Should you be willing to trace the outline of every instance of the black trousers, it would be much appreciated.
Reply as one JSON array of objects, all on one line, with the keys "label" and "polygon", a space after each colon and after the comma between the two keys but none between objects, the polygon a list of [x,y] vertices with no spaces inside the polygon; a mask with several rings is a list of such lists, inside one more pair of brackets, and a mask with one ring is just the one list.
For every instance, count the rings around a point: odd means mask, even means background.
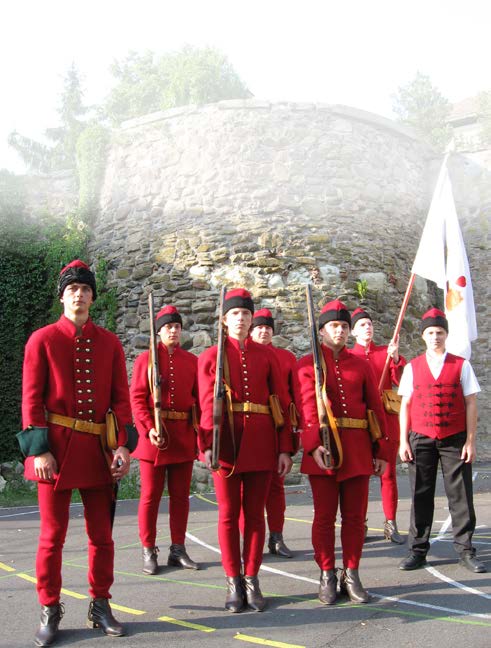
[{"label": "black trousers", "polygon": [[433,439],[411,431],[409,435],[409,441],[413,455],[413,462],[409,463],[409,474],[412,496],[412,503],[408,542],[409,549],[416,554],[426,555],[430,546],[430,536],[434,512],[434,501],[438,464],[441,464],[445,490],[449,505],[454,539],[454,547],[458,554],[465,552],[475,553],[472,547],[472,536],[475,530],[476,518],[473,503],[472,464],[466,463],[459,457],[466,439],[466,432],[461,432],[443,439]]}]

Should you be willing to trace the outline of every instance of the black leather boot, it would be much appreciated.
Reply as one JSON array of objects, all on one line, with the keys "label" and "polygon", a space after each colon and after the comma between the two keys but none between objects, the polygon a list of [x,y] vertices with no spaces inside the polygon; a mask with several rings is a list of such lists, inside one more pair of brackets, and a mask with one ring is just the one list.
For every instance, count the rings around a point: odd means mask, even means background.
[{"label": "black leather boot", "polygon": [[142,549],[143,566],[142,569],[143,573],[151,575],[155,575],[158,571],[158,567],[157,556],[159,549],[157,546],[153,547],[147,547],[143,546]]},{"label": "black leather boot", "polygon": [[293,556],[292,552],[289,549],[284,542],[283,538],[282,533],[276,532],[271,532],[269,538],[268,545],[269,551],[271,554],[280,556],[286,558],[292,558]]},{"label": "black leather boot", "polygon": [[329,570],[321,570],[318,599],[324,604],[331,605],[335,603],[337,595],[336,591],[337,587],[337,579],[335,569]]},{"label": "black leather boot", "polygon": [[351,601],[355,603],[367,603],[369,600],[369,595],[361,583],[357,569],[345,568],[342,572],[340,580],[340,591],[348,595]]},{"label": "black leather boot", "polygon": [[52,645],[58,632],[59,624],[64,614],[64,607],[63,602],[52,606],[41,606],[40,625],[34,639],[35,645],[42,647]]},{"label": "black leather boot", "polygon": [[101,628],[104,633],[109,636],[125,636],[125,629],[113,616],[109,602],[109,600],[105,598],[97,598],[91,600],[89,607],[87,625],[91,628]]},{"label": "black leather boot", "polygon": [[187,553],[184,545],[171,544],[170,551],[167,564],[170,566],[179,566],[183,568],[190,569],[199,570],[200,568],[199,564],[195,562],[189,557]]},{"label": "black leather boot", "polygon": [[402,537],[398,530],[396,520],[386,520],[384,524],[384,537],[391,542],[398,544],[404,544],[406,539]]},{"label": "black leather boot", "polygon": [[233,613],[239,613],[244,609],[245,603],[245,596],[243,588],[241,575],[234,577],[226,577],[227,587],[227,591],[225,603],[225,608]]},{"label": "black leather boot", "polygon": [[252,609],[261,613],[266,607],[266,603],[259,586],[259,581],[257,576],[244,576],[243,580],[247,604]]}]

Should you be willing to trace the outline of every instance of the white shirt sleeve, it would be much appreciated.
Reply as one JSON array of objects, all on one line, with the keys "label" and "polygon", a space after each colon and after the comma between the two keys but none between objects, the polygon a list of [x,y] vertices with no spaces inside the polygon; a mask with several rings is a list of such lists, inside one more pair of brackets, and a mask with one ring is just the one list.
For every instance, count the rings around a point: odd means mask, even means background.
[{"label": "white shirt sleeve", "polygon": [[469,361],[468,360],[464,360],[461,373],[461,384],[464,396],[466,396],[480,392],[481,390],[473,369]]},{"label": "white shirt sleeve", "polygon": [[413,377],[412,366],[409,362],[404,368],[402,376],[399,385],[398,391],[398,395],[410,398],[413,392]]}]

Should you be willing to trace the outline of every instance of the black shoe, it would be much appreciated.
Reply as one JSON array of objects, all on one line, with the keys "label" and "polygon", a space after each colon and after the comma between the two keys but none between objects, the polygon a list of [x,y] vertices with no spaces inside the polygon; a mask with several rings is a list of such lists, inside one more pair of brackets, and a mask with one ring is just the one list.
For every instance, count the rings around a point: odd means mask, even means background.
[{"label": "black shoe", "polygon": [[355,603],[367,603],[370,599],[368,592],[364,588],[360,580],[357,569],[346,568],[341,572],[340,585],[340,591],[345,594],[347,594],[351,601]]},{"label": "black shoe", "polygon": [[269,552],[274,555],[277,555],[286,558],[292,558],[293,556],[292,552],[289,549],[284,542],[283,538],[282,533],[275,532],[271,532],[268,543]]},{"label": "black shoe", "polygon": [[243,588],[241,575],[234,577],[226,577],[227,587],[227,591],[225,603],[225,608],[233,613],[239,613],[245,608],[245,594]]},{"label": "black shoe", "polygon": [[116,620],[112,614],[111,608],[108,599],[104,598],[97,598],[91,600],[89,607],[87,625],[91,628],[101,628],[104,633],[109,636],[123,636],[126,634],[123,626]]},{"label": "black shoe", "polygon": [[404,544],[406,539],[402,537],[398,530],[396,520],[386,520],[384,524],[384,537],[391,542],[397,544]]},{"label": "black shoe", "polygon": [[63,602],[52,606],[41,606],[40,625],[34,639],[35,645],[41,647],[50,646],[54,641],[58,631],[59,624],[64,614],[64,607]]},{"label": "black shoe", "polygon": [[243,581],[247,603],[250,608],[261,613],[266,607],[266,603],[259,586],[259,581],[257,576],[244,576]]},{"label": "black shoe", "polygon": [[398,569],[408,571],[419,569],[427,564],[426,556],[422,554],[409,553],[407,557],[401,561]]},{"label": "black shoe", "polygon": [[143,546],[142,549],[143,566],[142,570],[144,574],[155,575],[158,571],[158,567],[157,556],[159,549],[157,546],[153,547],[147,547]]},{"label": "black shoe", "polygon": [[170,551],[167,564],[170,566],[179,566],[188,569],[199,570],[200,568],[199,564],[195,562],[189,557],[187,553],[184,545],[174,544],[170,546]]},{"label": "black shoe", "polygon": [[460,555],[459,564],[474,573],[486,573],[487,570],[483,562],[477,559],[474,553],[466,551]]},{"label": "black shoe", "polygon": [[321,602],[326,605],[331,605],[335,603],[337,596],[337,579],[335,569],[321,571],[319,589],[318,597]]}]

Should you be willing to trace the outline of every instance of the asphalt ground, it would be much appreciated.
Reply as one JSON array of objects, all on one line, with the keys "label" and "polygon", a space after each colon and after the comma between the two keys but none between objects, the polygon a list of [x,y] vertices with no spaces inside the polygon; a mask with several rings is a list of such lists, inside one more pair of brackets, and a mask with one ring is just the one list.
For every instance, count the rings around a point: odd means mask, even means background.
[{"label": "asphalt ground", "polygon": [[[378,480],[371,480],[368,523],[369,532],[360,569],[361,580],[371,593],[371,603],[356,606],[345,599],[328,608],[317,600],[319,573],[311,546],[312,501],[308,485],[287,487],[287,507],[284,538],[296,555],[290,561],[266,554],[260,574],[261,589],[268,599],[268,609],[263,613],[248,611],[235,615],[224,610],[225,587],[217,540],[217,507],[214,493],[192,496],[186,546],[191,557],[202,564],[199,572],[166,566],[169,541],[166,497],[161,502],[158,535],[161,567],[157,576],[145,576],[141,571],[141,550],[138,537],[136,500],[118,502],[114,534],[116,553],[112,606],[116,617],[127,626],[128,636],[117,639],[106,637],[98,630],[88,629],[85,622],[88,605],[86,577],[87,565],[87,545],[81,504],[72,505],[70,525],[64,551],[63,574],[65,612],[56,646],[118,646],[122,648],[187,647],[212,648],[255,644],[280,647],[343,648],[433,646],[487,648],[491,647],[491,574],[473,574],[458,565],[452,543],[448,510],[440,478],[438,483],[432,543],[428,567],[412,572],[400,572],[397,564],[407,553],[406,547],[388,543],[383,537],[383,518]],[[39,517],[36,506],[0,510],[0,646],[11,648],[30,646],[38,623],[39,609],[36,596],[34,564]],[[475,504],[478,524],[474,538],[478,553],[491,573],[491,464],[474,465]],[[400,497],[398,519],[403,534],[408,528],[410,504],[407,474],[399,475]]]}]

